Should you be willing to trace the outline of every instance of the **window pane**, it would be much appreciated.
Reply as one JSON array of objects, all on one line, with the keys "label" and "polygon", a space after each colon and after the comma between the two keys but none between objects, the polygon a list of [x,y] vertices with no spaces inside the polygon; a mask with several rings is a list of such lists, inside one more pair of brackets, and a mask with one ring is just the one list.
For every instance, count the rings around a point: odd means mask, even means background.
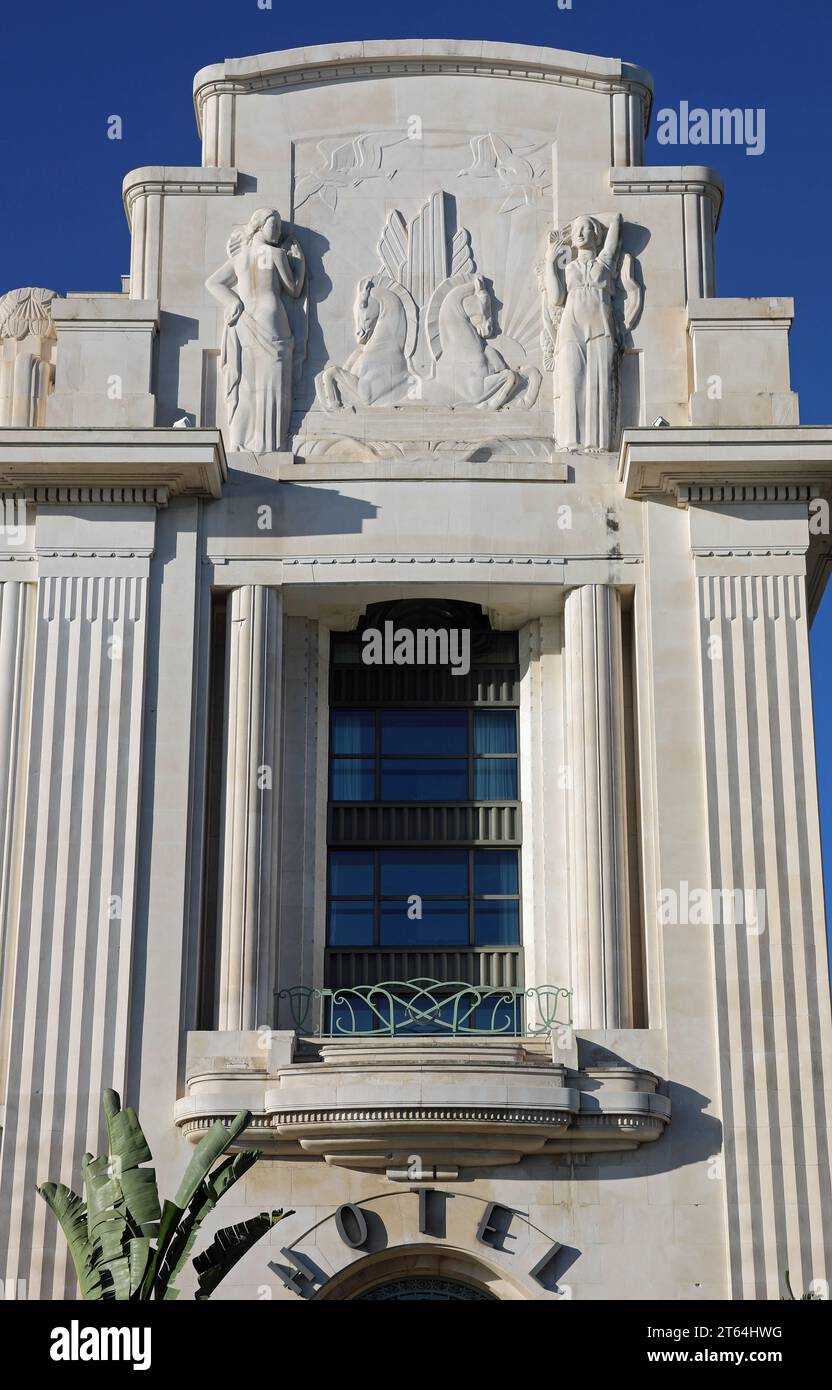
[{"label": "window pane", "polygon": [[338,990],[335,1000],[327,999],[324,1006],[325,1030],[334,1036],[372,1034],[378,1032],[383,1034],[389,1028],[390,1004],[383,994],[374,995],[372,1004],[351,990]]},{"label": "window pane", "polygon": [[433,947],[468,944],[468,901],[443,901],[431,900],[422,902],[422,920],[411,920],[408,916],[408,903],[406,899],[395,901],[381,901],[381,944],[386,945],[412,945],[422,947]]},{"label": "window pane", "polygon": [[382,763],[381,782],[383,800],[422,801],[464,801],[468,799],[467,786],[467,762],[463,760],[439,759],[406,760],[384,759]]},{"label": "window pane", "polygon": [[380,851],[380,891],[382,896],[408,896],[416,894],[421,897],[456,896],[468,896],[467,868],[467,850],[399,850],[393,849]]},{"label": "window pane", "polygon": [[476,1007],[467,1023],[482,1032],[512,1036],[522,1033],[522,1000],[508,989],[504,991],[495,991]]},{"label": "window pane", "polygon": [[517,758],[501,758],[476,758],[474,766],[474,800],[517,800]]},{"label": "window pane", "polygon": [[474,752],[480,754],[500,754],[517,753],[516,737],[516,716],[514,711],[485,711],[479,710],[475,712],[474,727]]},{"label": "window pane", "polygon": [[518,901],[480,900],[475,904],[475,931],[477,945],[519,945],[519,905]]},{"label": "window pane", "polygon": [[371,900],[361,901],[332,901],[329,906],[328,944],[332,946],[365,946],[373,944],[373,904]]},{"label": "window pane", "polygon": [[375,791],[375,768],[373,760],[363,759],[335,759],[331,766],[331,799],[335,801],[369,801],[374,799]]},{"label": "window pane", "polygon": [[381,753],[386,754],[412,754],[427,753],[435,755],[456,754],[467,755],[467,734],[468,716],[466,711],[383,711],[381,715]]},{"label": "window pane", "polygon": [[373,755],[375,750],[375,716],[372,712],[356,711],[332,711],[332,754],[365,754]]},{"label": "window pane", "polygon": [[519,893],[518,854],[516,850],[481,850],[474,853],[474,891],[476,896],[493,894],[510,895]]},{"label": "window pane", "polygon": [[373,852],[369,851],[336,850],[330,852],[329,861],[330,880],[329,891],[332,896],[347,896],[372,895],[374,891]]}]

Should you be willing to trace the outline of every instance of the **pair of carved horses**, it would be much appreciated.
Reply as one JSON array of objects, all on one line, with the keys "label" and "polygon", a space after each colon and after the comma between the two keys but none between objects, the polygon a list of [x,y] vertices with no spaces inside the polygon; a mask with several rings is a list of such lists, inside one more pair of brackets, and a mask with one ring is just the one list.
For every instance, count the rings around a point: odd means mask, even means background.
[{"label": "pair of carved horses", "polygon": [[541,384],[541,373],[532,366],[521,373],[511,368],[488,342],[494,331],[491,295],[482,277],[474,274],[459,283],[445,282],[436,291],[427,310],[425,321],[432,362],[428,377],[417,376],[410,365],[417,338],[416,308],[408,292],[383,273],[363,279],[358,286],[354,313],[357,347],[342,368],[330,363],[316,378],[317,397],[324,409],[333,410],[346,406],[395,405],[406,399],[453,407],[462,405],[498,409],[515,397],[521,409],[533,405]]}]

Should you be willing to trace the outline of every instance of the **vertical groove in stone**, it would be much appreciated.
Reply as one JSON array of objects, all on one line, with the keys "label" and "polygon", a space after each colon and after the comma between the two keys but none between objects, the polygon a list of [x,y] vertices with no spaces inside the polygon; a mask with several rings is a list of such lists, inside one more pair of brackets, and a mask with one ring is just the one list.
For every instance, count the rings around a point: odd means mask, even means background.
[{"label": "vertical groove in stone", "polygon": [[0,1218],[0,1247],[6,1252],[6,1277],[29,1279],[29,1296],[62,1297],[72,1285],[63,1238],[35,1192],[35,1183],[50,1179],[77,1184],[80,1157],[87,1148],[97,1150],[101,1139],[100,1092],[106,1086],[124,1089],[134,895],[145,652],[145,580],[125,576],[42,578],[31,681],[32,703],[15,984]]},{"label": "vertical groove in stone", "polygon": [[279,590],[261,585],[247,585],[233,591],[229,602],[226,692],[226,731],[223,821],[223,864],[221,900],[219,1029],[228,1030],[252,1029],[271,1020],[273,981],[268,977],[278,902],[280,761],[279,740],[282,650],[282,605]]},{"label": "vertical groove in stone", "polygon": [[135,299],[144,299],[145,293],[146,240],[147,203],[146,196],[140,192],[133,201],[131,211],[131,250],[130,273],[130,298]]},{"label": "vertical groove in stone", "polygon": [[565,607],[565,649],[566,725],[571,783],[568,801],[570,810],[570,909],[572,938],[572,981],[576,1024],[583,1027],[612,1028],[631,1026],[632,1005],[626,809],[623,673],[620,598],[616,590],[606,585],[586,585],[569,593]]},{"label": "vertical groove in stone", "polygon": [[0,582],[0,1103],[5,1097],[16,936],[14,888],[19,872],[19,828],[23,811],[21,751],[26,732],[28,703],[25,688],[25,659],[31,597],[35,586],[14,581]]},{"label": "vertical groove in stone", "polygon": [[[807,1287],[812,1279],[826,1278],[830,1244],[829,1104],[822,1062],[831,1049],[827,1008],[819,826],[815,782],[804,579],[788,576],[699,577],[711,893],[717,907],[713,928],[717,1024],[732,1292],[736,1299],[777,1298],[786,1268]],[[742,921],[726,912],[727,893],[743,892]]]}]

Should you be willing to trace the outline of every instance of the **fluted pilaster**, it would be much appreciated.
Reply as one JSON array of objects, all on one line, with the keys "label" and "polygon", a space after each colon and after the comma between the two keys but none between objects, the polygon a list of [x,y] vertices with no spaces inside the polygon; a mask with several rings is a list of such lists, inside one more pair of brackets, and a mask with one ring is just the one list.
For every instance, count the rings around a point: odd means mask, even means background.
[{"label": "fluted pilaster", "polygon": [[829,1280],[832,1225],[829,1134],[832,1128],[829,1059],[832,1054],[805,585],[802,574],[701,574],[698,578],[710,880],[713,909],[714,976],[726,1210],[730,1250],[731,1296],[736,1299],[774,1299],[781,1295],[786,1268],[796,1289],[809,1290],[812,1280]]},{"label": "fluted pilaster", "polygon": [[618,1028],[632,1025],[632,1004],[627,839],[623,673],[620,596],[614,588],[592,583],[570,592],[565,604],[566,720],[569,777],[570,913],[572,979],[576,1025],[593,1028]]},{"label": "fluted pilaster", "polygon": [[221,899],[219,1028],[225,1030],[252,1029],[271,1020],[272,962],[278,900],[279,832],[279,747],[282,651],[282,605],[279,590],[261,585],[248,585],[232,591],[229,599],[226,673],[222,892]]},{"label": "fluted pilaster", "polygon": [[[6,1278],[27,1280],[29,1297],[64,1297],[73,1284],[65,1242],[35,1190],[35,1183],[50,1179],[76,1183],[84,1150],[99,1151],[101,1136],[100,1095],[105,1086],[123,1091],[126,1079],[139,831],[139,799],[145,679],[147,580],[142,575],[50,576],[39,580],[32,669],[22,848],[15,874],[16,921],[15,974],[2,1167],[0,1225],[0,1254]],[[0,635],[0,664],[14,659]],[[8,638],[10,649],[20,645],[13,631]]]}]

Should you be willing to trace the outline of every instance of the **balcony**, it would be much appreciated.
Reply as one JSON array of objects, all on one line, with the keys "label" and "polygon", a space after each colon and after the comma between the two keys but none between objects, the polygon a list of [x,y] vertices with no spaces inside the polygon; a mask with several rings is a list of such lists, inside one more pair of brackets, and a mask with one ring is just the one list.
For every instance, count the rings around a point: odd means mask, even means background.
[{"label": "balcony", "polygon": [[191,1033],[188,1038],[185,1096],[176,1104],[175,1123],[194,1140],[208,1125],[245,1107],[253,1112],[252,1124],[241,1138],[240,1147],[256,1146],[273,1158],[319,1160],[346,1168],[385,1172],[390,1179],[452,1179],[462,1170],[517,1164],[527,1157],[631,1150],[660,1138],[670,1118],[670,1104],[652,1071],[629,1065],[579,1066],[577,1041],[569,1025],[569,992],[559,987],[490,987],[414,979],[348,988],[283,990],[294,1017],[292,1030],[239,1033]]},{"label": "balcony", "polygon": [[525,989],[512,984],[484,985],[461,981],[443,981],[427,977],[415,977],[409,980],[394,980],[351,987],[316,989],[299,987],[278,992],[278,1003],[286,999],[297,1034],[336,1038],[412,1037],[429,1034],[450,1037],[540,1036],[571,1026],[571,992],[561,987],[547,986]]}]

